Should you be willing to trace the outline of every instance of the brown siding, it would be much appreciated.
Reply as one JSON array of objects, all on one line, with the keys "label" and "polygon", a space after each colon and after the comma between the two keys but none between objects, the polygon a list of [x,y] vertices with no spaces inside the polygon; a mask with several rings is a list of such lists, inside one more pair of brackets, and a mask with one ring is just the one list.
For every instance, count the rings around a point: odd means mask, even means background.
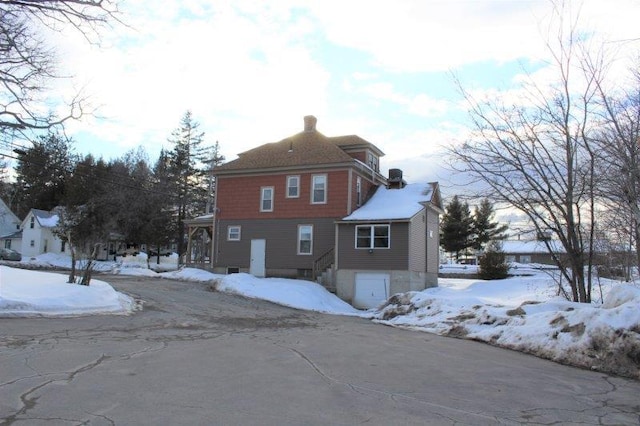
[{"label": "brown siding", "polygon": [[[245,219],[280,219],[306,217],[313,218],[341,218],[347,215],[348,197],[348,170],[334,170],[307,172],[303,173],[293,172],[270,175],[240,176],[219,176],[217,182],[216,206],[218,210],[218,216],[221,220],[232,219],[236,220]],[[316,174],[327,174],[327,204],[311,204],[311,176]],[[273,212],[260,212],[261,187],[274,187],[274,203]],[[296,198],[286,198],[286,177],[292,175],[300,175],[300,196]]]},{"label": "brown siding", "polygon": [[[338,268],[343,269],[390,270],[408,270],[408,223],[392,223],[390,230],[390,249],[374,249],[372,253],[365,249],[355,249],[355,224],[339,224],[338,249],[339,261]],[[376,224],[384,224],[384,222],[377,222]]]},{"label": "brown siding", "polygon": [[[266,239],[266,269],[312,269],[313,261],[334,246],[334,219],[317,219],[299,218],[297,219],[247,220],[220,220],[217,224],[219,238],[216,243],[216,254],[214,258],[214,267],[231,267],[248,268],[250,264],[250,248],[252,239]],[[313,225],[313,250],[311,255],[297,255],[297,245],[298,225]],[[241,225],[241,241],[227,241],[227,229],[229,225]]]}]

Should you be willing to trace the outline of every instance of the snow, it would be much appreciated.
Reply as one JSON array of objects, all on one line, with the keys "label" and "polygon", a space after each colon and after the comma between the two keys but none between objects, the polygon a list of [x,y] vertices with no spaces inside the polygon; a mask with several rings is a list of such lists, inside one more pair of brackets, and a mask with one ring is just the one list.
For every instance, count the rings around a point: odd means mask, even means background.
[{"label": "snow", "polygon": [[59,216],[57,215],[53,215],[49,217],[38,217],[38,220],[41,226],[44,227],[49,228],[53,228],[57,226],[59,220]]},{"label": "snow", "polygon": [[[572,303],[558,296],[553,271],[521,267],[517,271],[525,275],[490,281],[466,278],[439,278],[439,287],[395,295],[377,309],[359,311],[315,283],[302,280],[275,278],[257,278],[247,274],[220,275],[197,269],[185,268],[175,271],[157,273],[148,269],[115,267],[110,272],[133,275],[140,274],[157,277],[208,283],[219,291],[265,300],[295,308],[332,314],[361,316],[383,324],[443,335],[477,340],[581,367],[640,378],[640,286],[608,280],[603,280],[594,284],[592,304]],[[2,266],[0,270],[0,316],[71,315],[102,313],[129,313],[135,308],[132,298],[116,292],[106,283],[94,279],[89,287],[65,283],[66,275],[15,269]]]},{"label": "snow", "polygon": [[116,291],[107,283],[93,278],[90,286],[85,286],[66,283],[67,275],[47,272],[33,271],[0,266],[0,317],[31,316],[69,316],[95,314],[128,314],[134,310],[135,304],[132,298]]},{"label": "snow", "polygon": [[433,190],[430,184],[417,184],[407,184],[404,188],[398,189],[388,189],[384,187],[380,187],[375,193],[372,198],[350,215],[344,218],[345,221],[368,220],[387,220],[409,219],[419,212],[424,207],[419,203],[430,202],[433,194]]},{"label": "snow", "polygon": [[329,292],[319,284],[308,281],[293,279],[271,278],[260,279],[248,274],[241,273],[226,276],[218,283],[217,290],[242,295],[249,297],[262,299],[295,308],[334,314],[351,315],[359,315],[363,313]]}]

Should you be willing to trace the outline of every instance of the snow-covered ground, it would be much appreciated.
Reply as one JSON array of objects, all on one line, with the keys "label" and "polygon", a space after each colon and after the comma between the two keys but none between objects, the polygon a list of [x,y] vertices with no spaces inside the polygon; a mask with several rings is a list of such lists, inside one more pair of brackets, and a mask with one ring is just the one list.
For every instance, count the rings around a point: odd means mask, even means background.
[{"label": "snow-covered ground", "polygon": [[[640,286],[604,280],[594,285],[592,304],[570,303],[558,295],[552,271],[518,264],[511,272],[519,275],[503,280],[486,281],[466,278],[440,278],[438,288],[395,295],[379,308],[367,311],[358,311],[318,285],[308,281],[272,278],[259,279],[247,274],[219,275],[196,269],[189,269],[160,273],[139,267],[125,267],[114,263],[107,267],[98,268],[114,273],[151,276],[212,283],[218,290],[267,300],[295,308],[344,315],[358,315],[385,324],[444,335],[477,340],[577,366],[640,378]],[[96,313],[126,313],[135,308],[130,298],[114,291],[108,284],[93,279],[90,287],[66,284],[64,275],[0,267],[0,315],[66,315]],[[445,267],[475,273],[475,267]]]}]

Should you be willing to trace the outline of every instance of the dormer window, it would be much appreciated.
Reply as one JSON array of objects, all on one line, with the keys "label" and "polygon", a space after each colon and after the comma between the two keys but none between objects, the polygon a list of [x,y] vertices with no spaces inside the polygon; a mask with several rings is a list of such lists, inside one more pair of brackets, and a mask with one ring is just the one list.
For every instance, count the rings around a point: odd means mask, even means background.
[{"label": "dormer window", "polygon": [[378,166],[378,158],[376,155],[369,151],[367,154],[367,164],[371,169],[375,171],[379,171]]}]

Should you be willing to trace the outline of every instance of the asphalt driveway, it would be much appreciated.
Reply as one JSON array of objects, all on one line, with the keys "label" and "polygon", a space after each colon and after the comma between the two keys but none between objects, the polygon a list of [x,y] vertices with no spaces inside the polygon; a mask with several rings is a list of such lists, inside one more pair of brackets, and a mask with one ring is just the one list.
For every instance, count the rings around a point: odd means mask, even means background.
[{"label": "asphalt driveway", "polygon": [[0,319],[0,424],[95,425],[316,425],[528,424],[577,423],[586,424],[640,424],[640,382],[559,365],[527,355],[472,342],[382,326],[363,319],[316,314],[211,291],[203,284],[120,276],[98,276],[120,290],[142,300],[144,309],[129,316],[102,316],[71,318]]}]

